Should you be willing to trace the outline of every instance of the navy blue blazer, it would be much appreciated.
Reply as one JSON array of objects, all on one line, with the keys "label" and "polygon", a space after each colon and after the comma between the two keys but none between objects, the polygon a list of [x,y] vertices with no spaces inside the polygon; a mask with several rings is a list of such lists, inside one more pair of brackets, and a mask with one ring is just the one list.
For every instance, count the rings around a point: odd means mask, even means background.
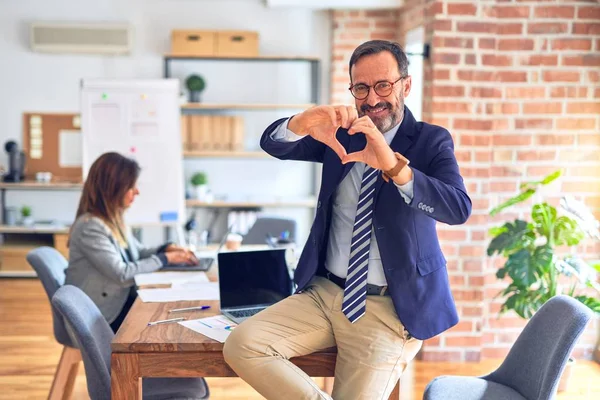
[{"label": "navy blue blazer", "polygon": [[[414,188],[413,200],[407,205],[392,181],[386,183],[380,175],[376,183],[376,188],[373,226],[380,252],[384,271],[397,315],[404,326],[413,337],[424,340],[433,337],[458,323],[458,316],[450,289],[446,267],[446,260],[440,248],[436,230],[436,221],[451,225],[464,224],[470,215],[472,205],[463,182],[454,153],[454,145],[450,134],[445,128],[416,121],[409,109],[405,107],[404,117],[397,133],[390,145],[393,150],[407,157],[413,170]],[[298,292],[303,290],[324,262],[331,219],[333,193],[355,163],[343,164],[332,149],[308,136],[296,142],[286,143],[272,141],[269,137],[285,119],[279,119],[269,126],[262,135],[261,146],[270,155],[283,160],[297,160],[323,163],[321,188],[319,193],[315,218],[306,244],[299,260],[294,279],[298,286]],[[335,135],[348,153],[358,151],[366,146],[366,138],[362,134],[348,135],[347,130],[340,128]]]}]

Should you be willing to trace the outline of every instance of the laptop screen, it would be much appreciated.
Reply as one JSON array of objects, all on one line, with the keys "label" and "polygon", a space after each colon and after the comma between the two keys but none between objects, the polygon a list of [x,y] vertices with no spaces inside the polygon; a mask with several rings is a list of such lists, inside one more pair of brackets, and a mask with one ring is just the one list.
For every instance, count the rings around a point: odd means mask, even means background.
[{"label": "laptop screen", "polygon": [[218,262],[221,309],[228,308],[248,307],[273,304],[286,297],[292,293],[293,288],[285,257],[286,249],[270,249],[266,250],[227,252],[218,254]]}]

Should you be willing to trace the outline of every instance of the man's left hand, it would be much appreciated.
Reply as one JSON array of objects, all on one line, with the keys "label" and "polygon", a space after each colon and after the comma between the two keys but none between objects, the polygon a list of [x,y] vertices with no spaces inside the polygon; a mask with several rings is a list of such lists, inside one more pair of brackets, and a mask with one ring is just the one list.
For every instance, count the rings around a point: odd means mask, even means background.
[{"label": "man's left hand", "polygon": [[377,170],[387,171],[391,169],[396,165],[397,161],[393,151],[386,141],[383,135],[368,116],[364,116],[356,119],[348,130],[348,134],[353,135],[357,133],[363,133],[366,137],[367,144],[363,150],[348,154],[342,158],[342,163],[355,162],[362,162]]}]

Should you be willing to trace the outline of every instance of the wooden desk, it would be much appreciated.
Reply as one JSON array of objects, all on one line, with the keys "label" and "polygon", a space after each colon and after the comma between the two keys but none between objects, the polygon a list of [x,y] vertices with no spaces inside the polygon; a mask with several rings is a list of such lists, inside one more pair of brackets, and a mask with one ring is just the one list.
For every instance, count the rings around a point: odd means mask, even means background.
[{"label": "wooden desk", "polygon": [[[168,309],[207,305],[211,305],[211,309],[203,311],[177,312],[177,316],[195,319],[220,314],[219,301],[185,301],[166,303],[144,303],[138,297],[112,342],[111,381],[112,400],[142,400],[142,387],[140,377],[233,377],[237,376],[223,359],[223,344],[175,323],[146,326],[151,321],[173,318],[172,314],[168,314]],[[291,361],[312,377],[333,377],[337,350],[334,348],[302,357],[292,358]],[[397,385],[389,398],[399,400],[399,384]],[[209,277],[214,281],[213,271]],[[331,390],[331,381],[328,385]]]}]

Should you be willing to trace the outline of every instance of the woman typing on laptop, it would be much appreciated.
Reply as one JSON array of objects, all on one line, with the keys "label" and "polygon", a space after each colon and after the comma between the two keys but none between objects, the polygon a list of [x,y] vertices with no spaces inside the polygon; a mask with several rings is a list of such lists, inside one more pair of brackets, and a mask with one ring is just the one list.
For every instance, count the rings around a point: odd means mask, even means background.
[{"label": "woman typing on laptop", "polygon": [[169,264],[184,264],[193,265],[197,263],[195,255],[187,249],[168,243],[158,247],[147,247],[139,242],[124,223],[123,214],[131,205],[139,192],[136,185],[140,172],[140,168],[137,162],[114,152],[102,154],[91,166],[85,183],[74,223],[71,228],[69,238],[69,263],[66,273],[66,283],[79,287],[94,301],[115,332],[117,331],[135,300],[136,294],[134,279],[135,274],[156,271]]}]

